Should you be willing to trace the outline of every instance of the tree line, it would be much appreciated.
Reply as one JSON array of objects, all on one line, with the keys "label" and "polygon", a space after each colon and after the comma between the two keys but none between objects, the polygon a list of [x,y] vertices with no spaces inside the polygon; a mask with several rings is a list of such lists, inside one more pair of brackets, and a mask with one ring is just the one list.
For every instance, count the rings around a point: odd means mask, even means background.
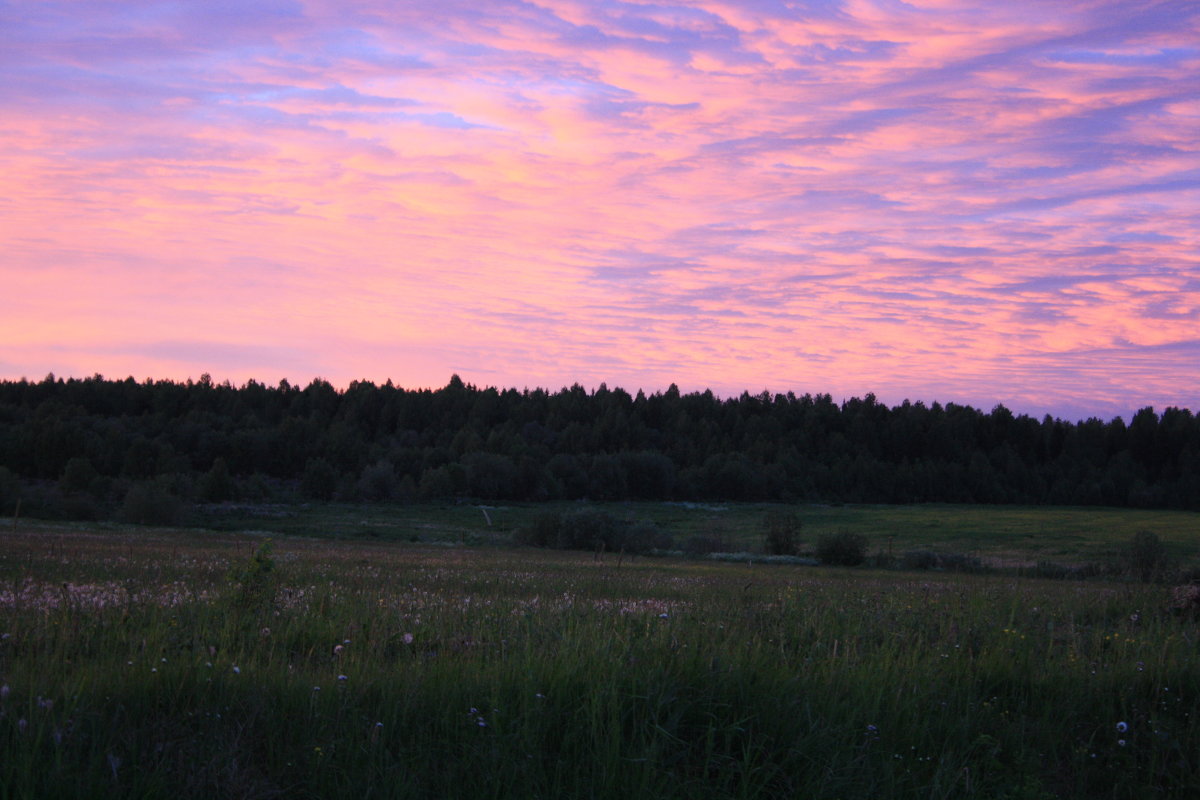
[{"label": "tree line", "polygon": [[160,521],[193,504],[229,501],[344,501],[352,502],[611,500],[725,500],[839,503],[999,503],[1200,508],[1200,418],[1185,409],[1141,409],[1130,419],[1071,421],[1015,415],[1000,404],[987,413],[963,404],[907,402],[889,408],[872,395],[836,402],[827,394],[749,394],[721,399],[709,391],[682,394],[676,386],[651,394],[576,385],[556,391],[479,388],[453,376],[444,388],[415,390],[360,381],[341,391],[319,378],[306,386],[215,383],[206,375],[195,381],[48,377],[41,381],[0,381],[0,503],[11,511],[19,500],[29,514],[94,518],[122,515],[134,521]]}]

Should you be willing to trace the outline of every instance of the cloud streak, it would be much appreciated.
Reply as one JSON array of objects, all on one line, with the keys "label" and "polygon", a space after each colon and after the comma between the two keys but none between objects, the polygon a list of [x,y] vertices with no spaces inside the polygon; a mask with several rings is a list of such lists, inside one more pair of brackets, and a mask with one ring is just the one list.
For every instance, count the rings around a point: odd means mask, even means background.
[{"label": "cloud streak", "polygon": [[1196,331],[1200,329],[1200,11],[1191,3],[917,3],[865,2],[651,4],[616,0],[497,2],[66,3],[0,7],[0,177],[1,363],[9,377],[44,373],[278,379],[393,380],[402,385],[442,385],[453,370],[468,380],[514,386],[609,385],[820,392],[1007,405],[1022,411],[1110,416],[1148,404],[1200,407]]}]

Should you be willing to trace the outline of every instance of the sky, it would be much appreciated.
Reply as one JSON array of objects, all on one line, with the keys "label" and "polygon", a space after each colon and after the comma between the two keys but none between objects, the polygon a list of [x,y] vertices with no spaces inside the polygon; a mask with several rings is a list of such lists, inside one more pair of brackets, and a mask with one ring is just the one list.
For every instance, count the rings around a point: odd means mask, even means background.
[{"label": "sky", "polygon": [[411,388],[444,386],[453,373],[478,386],[556,389],[576,383],[652,391],[787,392],[963,404],[1072,419],[1124,417],[1143,406],[1200,408],[1200,2],[1157,2],[637,0],[272,0],[0,2],[0,379],[89,376],[279,382],[374,380]]}]

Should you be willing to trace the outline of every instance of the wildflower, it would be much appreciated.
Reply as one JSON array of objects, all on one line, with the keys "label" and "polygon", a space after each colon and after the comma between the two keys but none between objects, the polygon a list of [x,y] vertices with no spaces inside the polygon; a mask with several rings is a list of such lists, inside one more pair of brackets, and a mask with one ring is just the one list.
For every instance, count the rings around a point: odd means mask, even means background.
[{"label": "wildflower", "polygon": [[348,680],[347,676],[343,674],[339,674],[336,679],[340,682],[344,682]]},{"label": "wildflower", "polygon": [[22,717],[18,721],[18,728],[20,733],[25,733],[28,724],[26,719]]},{"label": "wildflower", "polygon": [[665,619],[669,618],[669,614],[665,612],[663,612],[658,615],[660,619]]},{"label": "wildflower", "polygon": [[0,686],[0,700],[4,700],[8,698],[11,690],[8,684],[4,684],[3,686]]},{"label": "wildflower", "polygon": [[1116,729],[1119,733],[1123,733],[1128,730],[1128,726],[1126,722],[1121,721],[1116,724]]},{"label": "wildflower", "polygon": [[1127,743],[1125,739],[1119,739],[1118,741],[1118,745],[1122,747],[1125,747]]},{"label": "wildflower", "polygon": [[235,674],[240,674],[240,668],[236,665],[235,664],[232,668],[232,672]]},{"label": "wildflower", "polygon": [[868,733],[877,733],[878,729],[876,725],[872,724],[868,724],[866,728]]},{"label": "wildflower", "polygon": [[344,649],[343,645],[339,644],[333,648],[333,656],[340,656]]},{"label": "wildflower", "polygon": [[412,644],[414,640],[414,637],[412,633],[406,633],[402,635],[402,640],[404,644]]}]

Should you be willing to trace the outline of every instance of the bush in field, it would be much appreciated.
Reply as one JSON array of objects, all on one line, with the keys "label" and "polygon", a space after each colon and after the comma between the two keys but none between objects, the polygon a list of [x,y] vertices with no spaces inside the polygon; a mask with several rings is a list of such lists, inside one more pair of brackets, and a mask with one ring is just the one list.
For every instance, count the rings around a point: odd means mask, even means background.
[{"label": "bush in field", "polygon": [[665,550],[671,548],[672,538],[670,534],[651,523],[643,521],[626,523],[618,533],[617,537],[610,549],[616,549],[638,554],[649,552],[653,550]]},{"label": "bush in field", "polygon": [[562,514],[557,512],[540,512],[534,518],[530,524],[519,529],[515,535],[515,539],[518,543],[536,547],[553,547],[557,542],[559,529],[562,524]]},{"label": "bush in field", "polygon": [[561,549],[594,549],[607,548],[615,539],[618,522],[612,515],[603,511],[587,509],[564,514],[558,530],[555,546]]},{"label": "bush in field", "polygon": [[823,535],[818,539],[816,547],[816,555],[822,564],[845,566],[856,566],[861,564],[866,560],[867,544],[866,537],[860,534],[845,531],[841,531],[836,533]]},{"label": "bush in field", "polygon": [[1127,547],[1125,554],[1126,568],[1142,582],[1147,583],[1161,578],[1168,569],[1168,559],[1165,546],[1159,537],[1151,531],[1142,530],[1136,533]]},{"label": "bush in field", "polygon": [[764,552],[770,555],[797,555],[799,552],[802,523],[796,513],[777,510],[772,510],[766,514],[762,523]]},{"label": "bush in field", "polygon": [[183,517],[183,502],[171,489],[168,481],[161,478],[157,480],[134,483],[126,493],[119,515],[122,521],[142,525],[170,525],[179,524]]},{"label": "bush in field", "polygon": [[603,511],[586,509],[565,513],[545,512],[536,516],[531,524],[518,531],[515,538],[520,543],[532,546],[565,549],[624,551],[632,553],[643,553],[658,549],[668,549],[671,544],[671,535],[649,522],[620,520]]}]

